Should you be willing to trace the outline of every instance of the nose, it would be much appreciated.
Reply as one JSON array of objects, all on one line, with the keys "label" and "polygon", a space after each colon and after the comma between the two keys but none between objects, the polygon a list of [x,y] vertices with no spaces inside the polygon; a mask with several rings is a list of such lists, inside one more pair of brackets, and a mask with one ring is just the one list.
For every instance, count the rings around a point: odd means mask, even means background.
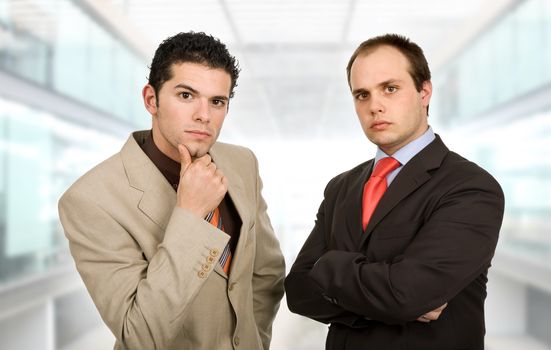
[{"label": "nose", "polygon": [[385,109],[383,102],[381,97],[375,94],[373,94],[370,99],[369,104],[369,109],[372,115],[376,115],[379,114],[384,113]]},{"label": "nose", "polygon": [[200,98],[202,99],[198,99],[198,101],[194,115],[194,120],[199,121],[205,123],[209,122],[211,117],[210,114],[209,103],[208,99],[206,99]]}]

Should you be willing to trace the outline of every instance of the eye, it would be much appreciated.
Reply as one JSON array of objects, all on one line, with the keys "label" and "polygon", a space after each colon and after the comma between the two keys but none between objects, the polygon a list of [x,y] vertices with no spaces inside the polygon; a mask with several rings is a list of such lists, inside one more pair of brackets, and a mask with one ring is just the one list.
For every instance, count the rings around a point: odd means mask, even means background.
[{"label": "eye", "polygon": [[212,102],[213,105],[219,107],[221,107],[225,105],[225,101],[221,99],[213,99]]},{"label": "eye", "polygon": [[190,99],[192,97],[191,93],[187,92],[181,92],[180,95],[183,99]]},{"label": "eye", "polygon": [[360,100],[364,100],[367,99],[369,95],[368,94],[367,92],[360,92],[362,93],[358,93],[355,97],[356,99],[362,101]]},{"label": "eye", "polygon": [[393,86],[387,86],[385,89],[385,91],[389,93],[393,93],[397,91],[397,87]]}]

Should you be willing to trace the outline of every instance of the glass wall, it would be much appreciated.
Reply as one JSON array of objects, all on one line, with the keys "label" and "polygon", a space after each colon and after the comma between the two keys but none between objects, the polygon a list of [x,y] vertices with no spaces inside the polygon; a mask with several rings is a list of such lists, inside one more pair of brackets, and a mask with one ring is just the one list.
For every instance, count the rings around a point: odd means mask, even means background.
[{"label": "glass wall", "polygon": [[34,98],[24,91],[19,103],[0,96],[0,285],[28,276],[43,273],[60,264],[72,264],[57,214],[57,202],[60,196],[76,178],[118,149],[124,140],[118,135],[113,137],[113,124],[128,129],[148,128],[148,116],[143,107],[140,92],[148,73],[146,60],[106,29],[74,0],[0,0],[0,73],[24,82],[24,86],[31,84],[84,110],[92,111],[91,115],[105,116],[105,121],[114,121],[109,128],[98,125],[93,130],[85,126],[91,124],[78,115],[57,115],[31,107]]},{"label": "glass wall", "polygon": [[446,92],[437,101],[441,121],[448,125],[460,125],[507,103],[551,82],[551,2],[544,0],[529,0],[521,2],[517,7],[512,9],[472,42],[452,60],[446,64],[444,70],[435,73],[435,82],[439,91]]},{"label": "glass wall", "polygon": [[15,103],[0,99],[0,124],[2,132],[0,136],[0,284],[13,279],[40,272],[69,261],[66,243],[58,220],[57,203],[59,197],[75,179],[121,146],[121,139],[63,121],[56,116]]},{"label": "glass wall", "polygon": [[[551,94],[551,1],[539,0],[529,0],[520,2],[501,17],[440,71],[434,73],[436,90],[443,93],[435,98],[434,115],[455,143],[454,147],[467,157],[482,165],[496,177],[504,189],[506,200],[506,211],[500,244],[500,249],[543,261],[551,256],[551,196],[551,177],[551,102],[551,97],[539,98],[538,108],[534,108],[531,98],[536,95]],[[504,115],[502,119],[497,111],[508,111],[512,108],[517,111],[514,115]],[[538,112],[522,112],[534,109]]]},{"label": "glass wall", "polygon": [[147,64],[144,58],[140,56],[92,19],[89,14],[70,0],[30,0],[25,2],[13,0],[0,0],[0,69],[67,96],[114,117],[139,127],[144,126],[140,93],[142,86],[146,83]]}]

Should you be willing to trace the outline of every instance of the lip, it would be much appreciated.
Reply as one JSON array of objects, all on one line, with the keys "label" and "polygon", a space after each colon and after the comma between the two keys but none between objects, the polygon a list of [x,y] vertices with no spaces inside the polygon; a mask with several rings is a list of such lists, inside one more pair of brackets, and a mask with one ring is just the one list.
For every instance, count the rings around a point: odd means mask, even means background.
[{"label": "lip", "polygon": [[212,135],[208,132],[203,130],[187,130],[186,133],[190,134],[193,136],[200,138],[207,138],[211,136]]},{"label": "lip", "polygon": [[372,123],[370,128],[374,130],[383,130],[387,128],[391,123],[384,121],[377,121]]}]

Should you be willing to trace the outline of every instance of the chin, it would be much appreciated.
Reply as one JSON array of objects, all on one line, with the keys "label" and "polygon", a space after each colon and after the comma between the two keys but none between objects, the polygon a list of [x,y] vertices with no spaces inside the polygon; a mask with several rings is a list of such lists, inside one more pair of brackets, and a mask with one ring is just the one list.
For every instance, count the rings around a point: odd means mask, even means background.
[{"label": "chin", "polygon": [[371,134],[372,135],[368,135],[368,139],[374,144],[378,145],[385,144],[388,142],[388,138],[383,135]]},{"label": "chin", "polygon": [[190,155],[195,158],[199,158],[207,154],[210,149],[210,144],[208,147],[205,145],[203,145],[199,147],[192,147],[194,146],[188,147],[189,152],[190,150]]},{"label": "chin", "polygon": [[199,150],[195,149],[191,149],[190,152],[191,157],[195,158],[199,158],[205,155],[206,153],[208,153],[201,149]]},{"label": "chin", "polygon": [[195,158],[199,158],[205,155],[209,152],[211,148],[214,143],[212,140],[187,140],[181,143],[185,144],[184,145],[188,150],[191,156]]}]

